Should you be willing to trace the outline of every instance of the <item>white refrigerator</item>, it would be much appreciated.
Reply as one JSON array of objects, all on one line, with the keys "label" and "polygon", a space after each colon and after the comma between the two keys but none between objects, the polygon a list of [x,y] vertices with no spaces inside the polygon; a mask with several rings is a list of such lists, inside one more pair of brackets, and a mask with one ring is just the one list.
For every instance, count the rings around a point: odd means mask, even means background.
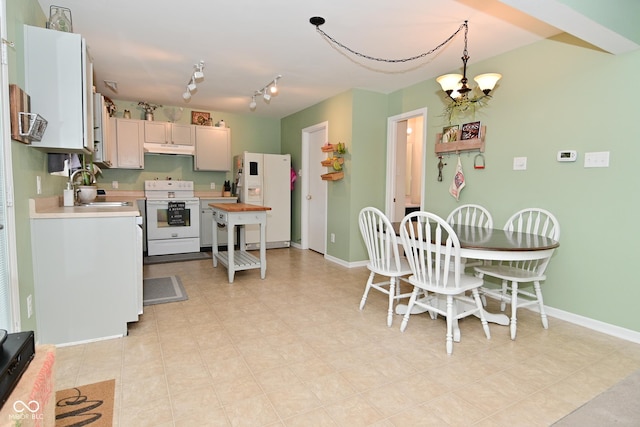
[{"label": "white refrigerator", "polygon": [[[290,247],[291,233],[291,159],[289,154],[283,155],[245,152],[242,154],[234,157],[234,174],[236,181],[236,191],[239,202],[270,207],[272,209],[267,212],[266,239],[266,248]],[[245,225],[245,237],[248,249],[259,249],[259,225]]]}]

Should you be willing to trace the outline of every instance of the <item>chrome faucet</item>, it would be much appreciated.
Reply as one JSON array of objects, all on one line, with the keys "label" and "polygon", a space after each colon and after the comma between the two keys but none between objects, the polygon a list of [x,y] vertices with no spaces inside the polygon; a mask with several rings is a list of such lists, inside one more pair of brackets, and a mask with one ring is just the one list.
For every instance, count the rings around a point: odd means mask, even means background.
[{"label": "chrome faucet", "polygon": [[90,175],[91,181],[90,179],[90,184],[95,184],[96,180],[94,172],[92,171],[88,168],[84,169],[79,169],[74,172],[70,175],[69,181],[71,185],[71,186],[75,185],[75,179],[77,174],[82,173],[86,173]]}]

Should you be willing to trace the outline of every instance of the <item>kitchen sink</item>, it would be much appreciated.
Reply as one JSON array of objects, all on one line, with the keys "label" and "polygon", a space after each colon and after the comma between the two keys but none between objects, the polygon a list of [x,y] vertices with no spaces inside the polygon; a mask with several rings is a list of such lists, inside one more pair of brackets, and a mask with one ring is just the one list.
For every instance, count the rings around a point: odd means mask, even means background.
[{"label": "kitchen sink", "polygon": [[83,203],[82,203],[77,206],[92,207],[115,207],[132,206],[132,202],[122,201],[93,201],[95,202]]}]

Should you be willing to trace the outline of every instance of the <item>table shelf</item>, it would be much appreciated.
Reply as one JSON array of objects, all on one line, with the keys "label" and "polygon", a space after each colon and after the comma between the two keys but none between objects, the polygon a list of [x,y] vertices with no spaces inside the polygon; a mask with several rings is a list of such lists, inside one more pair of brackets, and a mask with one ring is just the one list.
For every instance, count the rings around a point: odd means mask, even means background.
[{"label": "table shelf", "polygon": [[[261,264],[260,259],[245,251],[241,250],[234,250],[234,270],[236,271],[260,268]],[[217,252],[216,257],[221,263],[223,265],[228,268],[229,264],[229,257],[228,251]]]}]

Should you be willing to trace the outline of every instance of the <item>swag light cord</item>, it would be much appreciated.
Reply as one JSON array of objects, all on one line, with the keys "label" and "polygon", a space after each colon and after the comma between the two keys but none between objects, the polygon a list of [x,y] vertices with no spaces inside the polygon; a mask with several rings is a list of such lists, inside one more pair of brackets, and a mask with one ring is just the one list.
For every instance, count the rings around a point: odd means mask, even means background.
[{"label": "swag light cord", "polygon": [[310,17],[310,23],[316,27],[316,31],[332,43],[356,56],[373,61],[392,63],[403,63],[420,59],[434,53],[443,47],[459,34],[464,27],[465,43],[465,55],[466,53],[466,49],[468,29],[468,21],[465,20],[455,32],[440,44],[428,51],[421,54],[406,58],[398,59],[389,59],[370,56],[356,51],[341,43],[329,35],[319,27],[325,23],[325,19],[321,17]]}]

